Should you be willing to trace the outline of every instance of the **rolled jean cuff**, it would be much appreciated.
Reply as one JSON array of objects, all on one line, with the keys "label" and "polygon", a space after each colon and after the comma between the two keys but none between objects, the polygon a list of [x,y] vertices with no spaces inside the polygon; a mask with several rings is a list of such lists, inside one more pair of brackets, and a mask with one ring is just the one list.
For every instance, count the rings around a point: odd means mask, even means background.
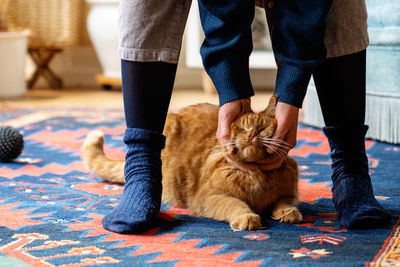
[{"label": "rolled jean cuff", "polygon": [[277,94],[279,96],[278,101],[290,104],[299,108],[301,108],[307,89],[312,73],[312,68],[310,67],[292,65],[285,62],[280,62],[278,69],[274,94]]},{"label": "rolled jean cuff", "polygon": [[142,62],[164,62],[174,64],[178,63],[180,51],[171,49],[139,49],[119,47],[119,54],[120,58],[127,61]]},{"label": "rolled jean cuff", "polygon": [[208,73],[214,84],[218,93],[219,97],[219,105],[221,106],[225,103],[240,99],[248,98],[254,95],[254,91],[251,82],[248,63],[239,63],[239,60],[234,62],[225,62],[218,65],[210,69],[209,69]]}]

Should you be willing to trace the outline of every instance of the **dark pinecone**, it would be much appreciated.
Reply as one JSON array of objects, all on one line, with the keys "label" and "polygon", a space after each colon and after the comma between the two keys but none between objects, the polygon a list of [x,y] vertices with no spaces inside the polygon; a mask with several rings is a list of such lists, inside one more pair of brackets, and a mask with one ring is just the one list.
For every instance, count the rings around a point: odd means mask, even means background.
[{"label": "dark pinecone", "polygon": [[22,135],[20,134],[18,130],[10,126],[1,126],[0,129],[0,161],[3,162],[8,162],[16,158],[21,154],[23,147],[24,143]]}]

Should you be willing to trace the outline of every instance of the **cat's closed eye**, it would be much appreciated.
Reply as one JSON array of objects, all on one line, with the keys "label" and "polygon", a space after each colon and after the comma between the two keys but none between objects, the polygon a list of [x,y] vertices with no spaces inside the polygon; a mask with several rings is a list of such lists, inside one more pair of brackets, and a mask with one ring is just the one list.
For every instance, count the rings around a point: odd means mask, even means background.
[{"label": "cat's closed eye", "polygon": [[261,129],[260,130],[259,132],[260,136],[265,137],[270,137],[274,134],[276,127],[276,125],[274,124],[270,124],[272,125],[269,125]]},{"label": "cat's closed eye", "polygon": [[267,128],[266,128],[259,132],[260,137],[271,137],[273,135],[273,131],[271,129]]}]

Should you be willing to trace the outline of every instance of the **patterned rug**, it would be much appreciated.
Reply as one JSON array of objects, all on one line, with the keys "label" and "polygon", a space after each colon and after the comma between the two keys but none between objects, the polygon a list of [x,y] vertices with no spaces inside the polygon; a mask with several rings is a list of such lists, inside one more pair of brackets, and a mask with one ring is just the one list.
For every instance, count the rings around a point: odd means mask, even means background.
[{"label": "patterned rug", "polygon": [[101,218],[111,211],[118,202],[122,190],[120,186],[105,183],[86,171],[80,159],[80,147],[86,134],[93,129],[101,129],[106,135],[106,150],[110,157],[123,158],[122,134],[125,129],[121,110],[54,109],[10,109],[1,111],[0,123],[14,125],[23,132],[25,143],[23,154],[13,163],[0,163],[0,266],[145,266],[344,266],[400,266],[400,146],[367,140],[367,149],[376,198],[394,216],[391,224],[385,228],[373,230],[347,230],[338,224],[331,199],[330,164],[327,143],[320,130],[301,125],[298,134],[298,143],[291,153],[298,161],[300,166],[300,179],[299,186],[301,202],[300,209],[304,217],[303,222],[297,225],[281,224],[265,217],[268,229],[253,232],[249,231],[232,232],[227,223],[196,217],[183,208],[164,205],[160,214],[161,226],[140,235],[122,235],[106,231],[101,226]]}]

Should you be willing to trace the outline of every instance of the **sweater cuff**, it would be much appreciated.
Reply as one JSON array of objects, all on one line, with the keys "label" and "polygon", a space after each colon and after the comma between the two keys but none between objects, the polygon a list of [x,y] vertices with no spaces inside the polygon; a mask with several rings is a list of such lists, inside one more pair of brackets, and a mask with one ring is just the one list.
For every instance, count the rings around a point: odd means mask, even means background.
[{"label": "sweater cuff", "polygon": [[275,88],[274,93],[279,96],[278,101],[287,103],[295,106],[301,108],[307,89],[312,73],[312,68],[310,67],[292,65],[285,62],[280,62],[278,68]]},{"label": "sweater cuff", "polygon": [[218,93],[219,97],[219,105],[221,106],[226,103],[239,99],[249,98],[254,95],[254,91],[251,82],[248,63],[240,63],[237,61],[233,62],[225,62],[211,68],[208,73],[214,84]]}]

